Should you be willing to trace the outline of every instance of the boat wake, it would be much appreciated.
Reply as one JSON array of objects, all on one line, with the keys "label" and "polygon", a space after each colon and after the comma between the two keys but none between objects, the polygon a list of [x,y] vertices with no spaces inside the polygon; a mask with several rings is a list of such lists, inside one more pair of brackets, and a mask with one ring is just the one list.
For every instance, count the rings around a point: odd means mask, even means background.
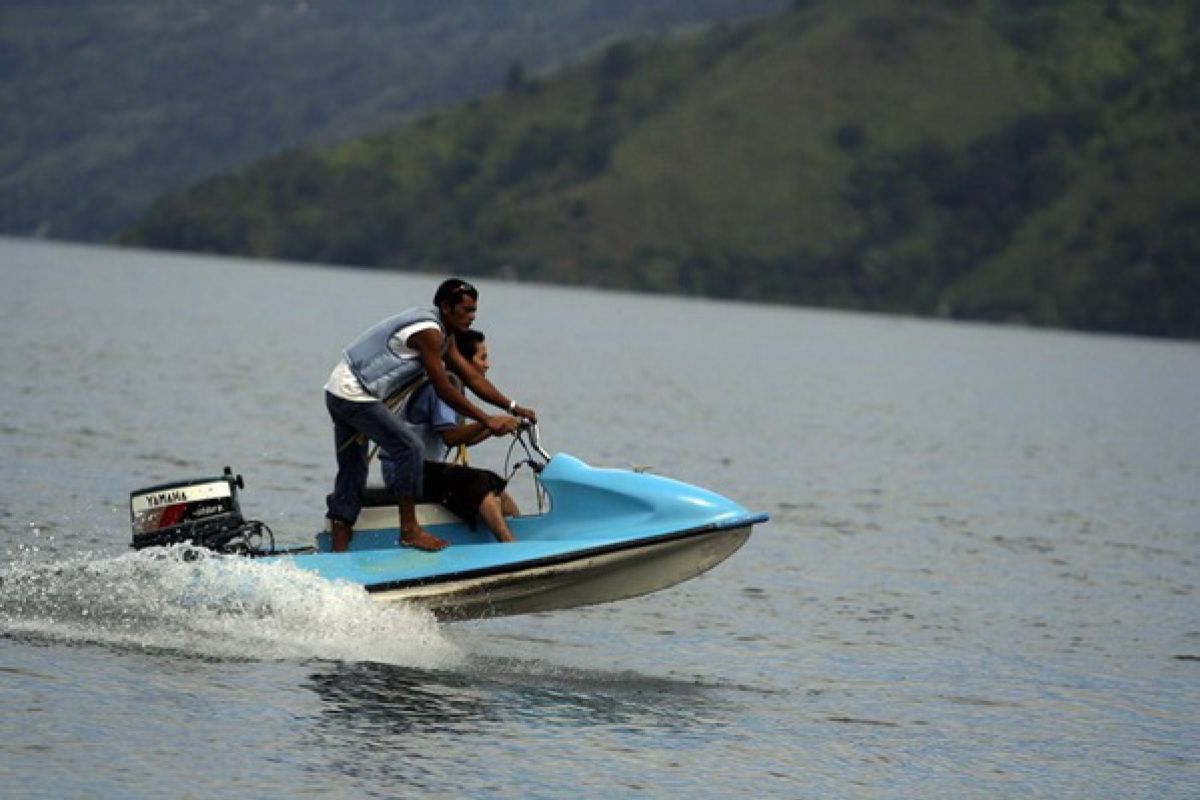
[{"label": "boat wake", "polygon": [[430,669],[452,667],[464,657],[443,633],[430,613],[402,605],[385,605],[373,602],[360,586],[324,579],[284,562],[267,563],[253,559],[221,557],[183,545],[139,551],[115,557],[99,557],[83,554],[46,562],[33,550],[23,551],[0,570],[0,635],[194,653],[209,657],[260,660],[320,659],[351,662],[374,662]]}]

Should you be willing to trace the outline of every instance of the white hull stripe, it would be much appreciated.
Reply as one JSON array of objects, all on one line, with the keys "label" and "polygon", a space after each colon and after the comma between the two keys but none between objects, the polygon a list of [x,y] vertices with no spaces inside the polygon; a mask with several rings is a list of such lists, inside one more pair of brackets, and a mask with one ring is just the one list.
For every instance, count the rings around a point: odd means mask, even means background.
[{"label": "white hull stripe", "polygon": [[749,538],[750,526],[717,529],[694,536],[669,540],[602,554],[573,559],[559,564],[530,567],[493,575],[376,593],[371,596],[383,602],[409,602],[425,606],[440,619],[455,620],[541,612],[628,599],[664,589],[708,571],[737,550]]}]

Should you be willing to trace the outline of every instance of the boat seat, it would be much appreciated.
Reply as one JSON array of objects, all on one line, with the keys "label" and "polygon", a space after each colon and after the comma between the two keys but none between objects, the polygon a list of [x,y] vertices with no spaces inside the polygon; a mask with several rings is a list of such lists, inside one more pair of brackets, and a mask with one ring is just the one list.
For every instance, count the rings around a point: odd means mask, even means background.
[{"label": "boat seat", "polygon": [[[384,486],[378,485],[368,485],[363,492],[363,507],[355,528],[396,527],[398,523],[397,508],[399,497]],[[417,503],[416,508],[418,522],[423,525],[429,525],[462,522],[460,518],[438,503]]]}]

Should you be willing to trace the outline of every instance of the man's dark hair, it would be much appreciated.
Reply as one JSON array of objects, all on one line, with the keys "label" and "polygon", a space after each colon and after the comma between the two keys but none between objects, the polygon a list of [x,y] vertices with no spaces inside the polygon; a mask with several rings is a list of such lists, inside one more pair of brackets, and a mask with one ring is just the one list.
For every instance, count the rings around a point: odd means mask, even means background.
[{"label": "man's dark hair", "polygon": [[443,304],[449,304],[452,308],[459,303],[463,295],[469,296],[473,299],[478,300],[478,290],[470,283],[458,278],[451,278],[442,282],[435,293],[433,300],[434,305],[440,309]]},{"label": "man's dark hair", "polygon": [[473,358],[477,351],[480,344],[485,341],[485,337],[483,333],[474,329],[468,329],[454,334],[456,347],[461,355],[469,361]]}]

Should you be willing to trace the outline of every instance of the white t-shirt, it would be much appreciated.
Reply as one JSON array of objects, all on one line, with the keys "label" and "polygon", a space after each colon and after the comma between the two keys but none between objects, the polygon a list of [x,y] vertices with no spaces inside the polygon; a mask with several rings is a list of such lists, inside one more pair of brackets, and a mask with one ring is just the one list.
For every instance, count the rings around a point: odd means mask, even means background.
[{"label": "white t-shirt", "polygon": [[[332,371],[324,388],[329,393],[341,399],[353,402],[375,402],[381,400],[366,390],[350,368],[344,356]],[[412,335],[427,329],[439,329],[438,323],[431,321],[419,321],[399,330],[389,339],[388,347],[403,359],[409,360],[419,358],[419,351],[407,346],[407,342]]]}]

